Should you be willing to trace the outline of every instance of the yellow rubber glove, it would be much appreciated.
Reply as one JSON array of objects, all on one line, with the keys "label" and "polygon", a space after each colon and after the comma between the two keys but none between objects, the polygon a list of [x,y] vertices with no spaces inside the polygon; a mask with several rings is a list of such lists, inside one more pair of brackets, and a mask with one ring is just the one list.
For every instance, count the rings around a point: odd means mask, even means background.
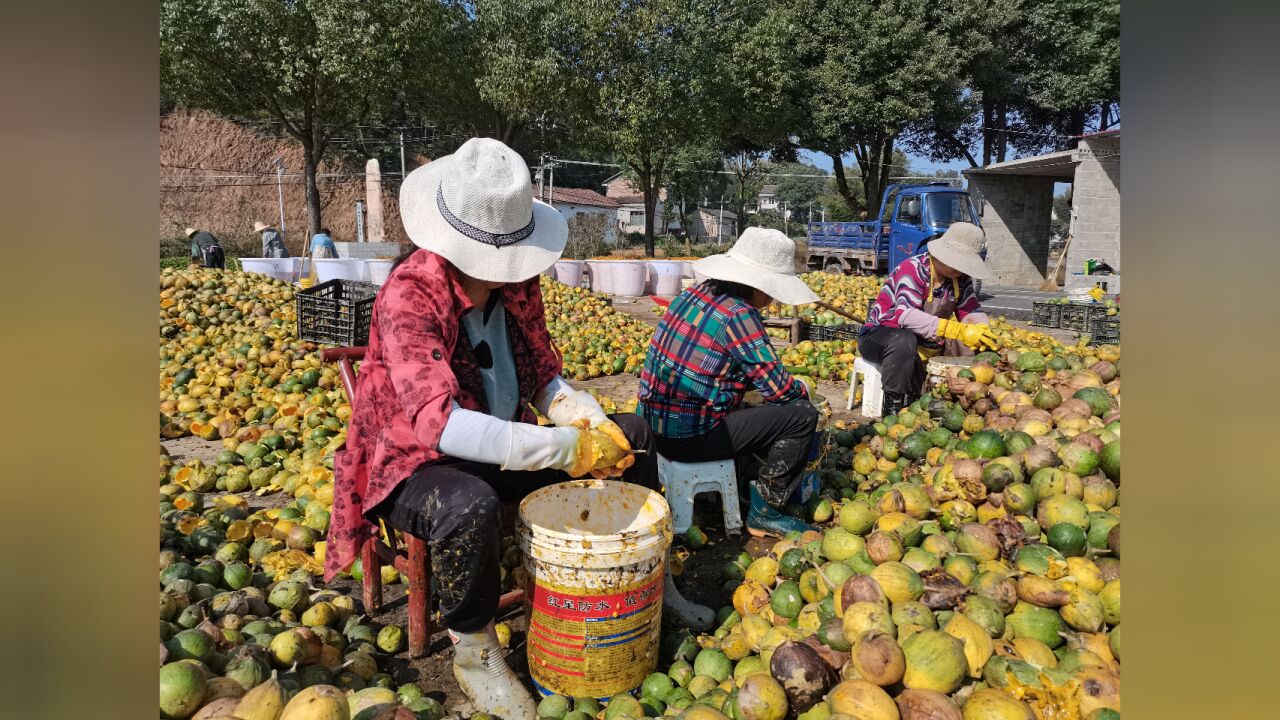
[{"label": "yellow rubber glove", "polygon": [[986,349],[991,350],[997,349],[998,343],[987,324],[979,324],[963,323],[959,321],[940,318],[937,327],[937,336],[958,341],[976,350]]},{"label": "yellow rubber glove", "polygon": [[1105,296],[1104,291],[1099,287],[1095,286],[1087,292],[1096,302],[1101,302]]}]

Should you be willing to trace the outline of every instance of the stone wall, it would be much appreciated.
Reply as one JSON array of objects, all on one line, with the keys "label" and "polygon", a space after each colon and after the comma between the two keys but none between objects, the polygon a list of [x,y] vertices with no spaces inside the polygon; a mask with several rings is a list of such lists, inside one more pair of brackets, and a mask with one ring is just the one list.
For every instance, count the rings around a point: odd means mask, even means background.
[{"label": "stone wall", "polygon": [[[1073,187],[1073,203],[1076,214],[1073,236],[1066,260],[1066,280],[1064,289],[1069,291],[1081,287],[1092,287],[1096,282],[1107,281],[1109,293],[1118,293],[1121,268],[1120,237],[1120,145],[1118,137],[1085,138],[1080,144],[1078,155],[1080,161],[1076,169]],[[1085,261],[1090,258],[1102,259],[1116,271],[1117,276],[1086,276],[1082,275]]]},{"label": "stone wall", "polygon": [[986,233],[987,250],[986,259],[992,275],[985,282],[989,285],[1037,288],[1044,280],[1047,270],[1049,236],[1054,182],[1052,178],[1035,176],[975,173],[969,176],[971,192],[981,196],[986,203],[981,220]]}]

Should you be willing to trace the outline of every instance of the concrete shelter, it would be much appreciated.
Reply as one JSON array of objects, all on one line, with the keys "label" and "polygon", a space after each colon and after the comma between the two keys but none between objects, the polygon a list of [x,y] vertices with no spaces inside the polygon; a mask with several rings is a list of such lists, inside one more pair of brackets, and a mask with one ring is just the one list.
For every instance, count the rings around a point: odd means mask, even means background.
[{"label": "concrete shelter", "polygon": [[[1077,148],[1003,162],[965,171],[971,194],[984,201],[982,219],[987,238],[987,260],[994,274],[986,281],[992,286],[1039,287],[1053,269],[1048,259],[1054,183],[1072,183],[1073,237],[1065,261],[1065,291],[1092,286],[1097,282],[1106,282],[1108,294],[1120,292],[1120,133],[1118,129],[1080,137]],[[1085,260],[1092,258],[1104,261],[1115,270],[1115,276],[1083,275]]]}]

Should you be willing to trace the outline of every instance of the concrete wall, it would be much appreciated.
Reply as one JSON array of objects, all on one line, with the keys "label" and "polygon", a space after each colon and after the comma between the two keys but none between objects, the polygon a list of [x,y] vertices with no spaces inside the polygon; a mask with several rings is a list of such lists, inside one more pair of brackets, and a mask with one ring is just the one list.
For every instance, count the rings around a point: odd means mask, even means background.
[{"label": "concrete wall", "polygon": [[[1120,139],[1113,137],[1082,139],[1078,155],[1080,162],[1076,169],[1073,187],[1073,204],[1077,214],[1074,233],[1065,263],[1066,267],[1065,290],[1069,291],[1081,287],[1092,287],[1096,282],[1106,281],[1108,293],[1118,293],[1121,268],[1120,245]],[[1083,276],[1085,259],[1096,258],[1105,261],[1116,271],[1117,276]]]},{"label": "concrete wall", "polygon": [[971,192],[976,192],[987,202],[981,221],[986,233],[987,250],[986,259],[993,275],[984,282],[991,286],[1037,287],[1044,281],[1047,267],[1054,179],[1034,176],[975,173],[969,176]]}]

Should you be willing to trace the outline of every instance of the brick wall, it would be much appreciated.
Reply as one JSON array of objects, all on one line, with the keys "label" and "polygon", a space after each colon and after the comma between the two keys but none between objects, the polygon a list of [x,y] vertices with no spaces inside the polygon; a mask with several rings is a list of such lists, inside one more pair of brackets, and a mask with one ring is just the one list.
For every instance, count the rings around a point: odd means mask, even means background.
[{"label": "brick wall", "polygon": [[1073,236],[1066,260],[1066,290],[1092,286],[1096,281],[1107,280],[1109,293],[1119,292],[1119,278],[1088,277],[1074,273],[1082,273],[1086,258],[1095,258],[1105,261],[1119,274],[1121,270],[1120,237],[1120,147],[1119,137],[1088,138],[1081,141],[1078,154],[1080,161],[1076,169],[1073,191],[1073,203],[1077,214]]},{"label": "brick wall", "polygon": [[989,285],[1037,287],[1044,281],[1047,270],[1049,237],[1054,179],[1034,176],[981,174],[969,175],[972,190],[986,201],[982,222],[986,233],[987,251],[986,260],[992,276],[985,281]]}]

